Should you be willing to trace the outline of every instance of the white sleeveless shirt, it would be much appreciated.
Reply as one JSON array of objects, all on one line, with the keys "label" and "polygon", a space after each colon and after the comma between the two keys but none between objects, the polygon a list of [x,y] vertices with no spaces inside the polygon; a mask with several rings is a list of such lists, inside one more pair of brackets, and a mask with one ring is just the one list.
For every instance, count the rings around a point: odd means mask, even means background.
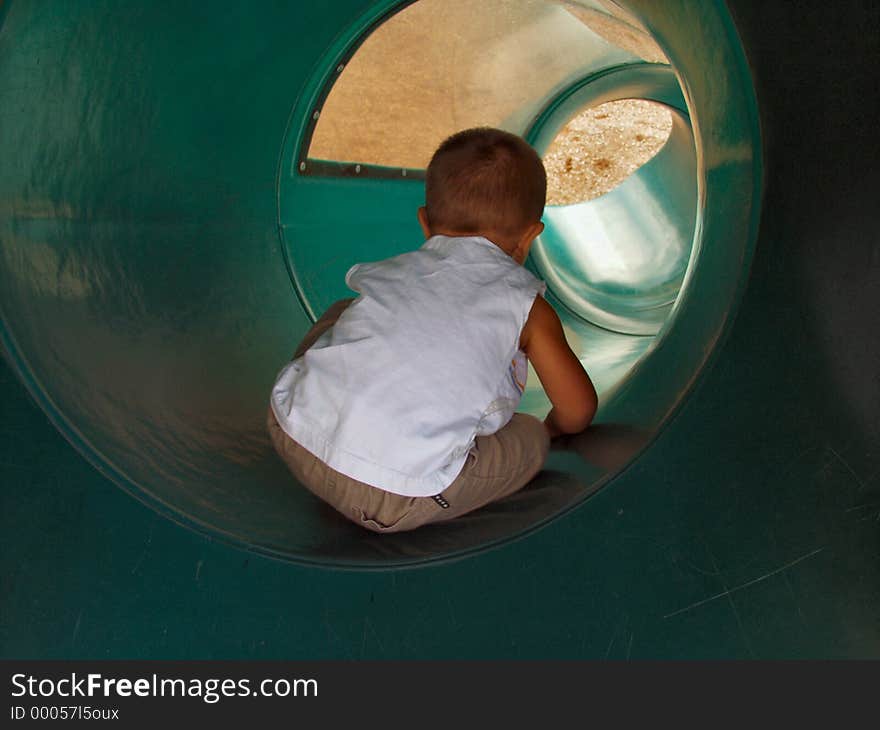
[{"label": "white sleeveless shirt", "polygon": [[284,432],[334,470],[365,483],[404,496],[432,496],[440,493],[458,476],[477,435],[493,434],[510,420],[518,405],[525,385],[527,365],[519,346],[520,335],[536,296],[544,292],[546,285],[489,240],[479,237],[433,236],[418,250],[374,263],[356,265],[345,275],[348,286],[360,295],[304,355],[288,364],[279,374],[271,395],[271,406]]}]

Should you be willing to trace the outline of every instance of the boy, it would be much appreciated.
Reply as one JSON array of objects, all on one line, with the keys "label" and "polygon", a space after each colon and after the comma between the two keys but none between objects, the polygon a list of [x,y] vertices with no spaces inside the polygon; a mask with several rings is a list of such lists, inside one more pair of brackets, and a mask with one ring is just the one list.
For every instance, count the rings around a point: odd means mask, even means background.
[{"label": "boy", "polygon": [[[567,343],[558,316],[542,296],[546,286],[522,266],[534,239],[541,233],[547,178],[540,158],[523,139],[498,129],[478,128],[456,133],[437,149],[426,171],[426,203],[417,213],[426,241],[420,249],[376,263],[355,265],[346,276],[346,284],[361,296],[333,304],[307,335],[273,387],[268,423],[273,445],[300,482],[351,520],[375,532],[401,531],[457,517],[519,490],[542,468],[552,436],[582,431],[591,421],[598,403],[593,384]],[[544,423],[528,415],[515,413],[525,385],[528,357],[553,405]]]}]

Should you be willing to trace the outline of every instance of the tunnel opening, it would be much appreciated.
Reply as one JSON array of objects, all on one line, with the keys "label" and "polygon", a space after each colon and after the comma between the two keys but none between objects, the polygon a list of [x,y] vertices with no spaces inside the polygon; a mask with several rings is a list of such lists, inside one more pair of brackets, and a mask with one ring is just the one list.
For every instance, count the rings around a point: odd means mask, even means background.
[{"label": "tunnel opening", "polygon": [[[546,229],[534,251],[535,270],[547,280],[552,292],[571,313],[595,326],[624,335],[653,336],[660,331],[677,297],[692,248],[696,200],[695,164],[688,126],[665,104],[642,99],[619,99],[584,108],[562,126],[543,155],[548,174],[548,198],[545,219]],[[680,138],[670,142],[673,132]]]},{"label": "tunnel opening", "polygon": [[[671,104],[645,99],[621,99],[603,102],[566,120],[575,99],[590,98],[596,93],[590,83],[571,92],[571,98],[541,122],[550,128],[533,134],[539,142],[551,140],[543,153],[566,172],[566,162],[580,152],[581,165],[608,167],[615,164],[615,173],[590,182],[593,194],[576,201],[574,186],[556,189],[556,199],[545,208],[545,231],[533,249],[532,261],[535,271],[547,281],[551,291],[574,318],[619,335],[654,337],[661,333],[672,312],[687,270],[696,254],[697,186],[696,154],[690,120],[680,99]],[[644,68],[623,68],[602,78],[609,90],[599,89],[601,99],[606,93],[627,93],[634,74],[644,74]],[[635,146],[636,150],[628,149],[625,162],[613,161],[613,150],[621,144]],[[587,153],[573,138],[584,135],[597,141]],[[610,110],[627,120],[625,124],[605,123]],[[657,78],[653,80],[675,92],[672,80]],[[580,128],[600,127],[590,135],[571,131]],[[567,140],[566,153],[558,153],[560,137]]]}]

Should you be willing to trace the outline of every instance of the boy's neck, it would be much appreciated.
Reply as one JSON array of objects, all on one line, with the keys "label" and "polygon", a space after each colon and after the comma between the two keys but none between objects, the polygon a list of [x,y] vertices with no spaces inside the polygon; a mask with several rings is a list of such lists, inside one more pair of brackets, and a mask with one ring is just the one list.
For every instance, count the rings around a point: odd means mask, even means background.
[{"label": "boy's neck", "polygon": [[527,226],[518,235],[500,235],[495,231],[482,230],[466,231],[454,230],[443,226],[439,227],[430,225],[427,214],[427,209],[423,206],[418,209],[418,216],[419,222],[426,239],[436,235],[442,235],[452,237],[482,237],[491,242],[521,265],[526,261],[533,240],[545,229],[543,223],[539,220]]},{"label": "boy's neck", "polygon": [[513,256],[516,247],[516,243],[512,244],[501,237],[492,232],[484,231],[455,231],[447,229],[441,230],[431,230],[428,237],[438,236],[457,237],[482,238],[487,240],[492,243],[507,254]]}]

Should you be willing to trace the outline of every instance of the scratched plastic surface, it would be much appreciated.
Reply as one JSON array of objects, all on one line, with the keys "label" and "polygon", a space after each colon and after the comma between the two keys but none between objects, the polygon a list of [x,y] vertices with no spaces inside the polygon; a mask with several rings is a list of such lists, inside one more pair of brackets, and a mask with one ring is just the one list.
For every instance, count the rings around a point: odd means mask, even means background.
[{"label": "scratched plastic surface", "polygon": [[[293,243],[280,227],[319,233],[334,218],[337,234],[399,229],[395,245],[407,245],[415,225],[375,206],[376,194],[410,208],[419,190],[396,181],[361,189],[351,180],[315,183],[296,210],[276,172],[319,84],[312,71],[329,65],[376,6],[352,0],[324,6],[291,3],[256,11],[238,4],[124,3],[27,3],[14,0],[0,7],[0,93],[4,101],[0,140],[0,308],[9,369],[3,371],[2,519],[4,604],[0,650],[4,656],[446,657],[873,656],[880,654],[877,623],[878,395],[875,376],[880,347],[872,313],[877,312],[875,165],[869,164],[869,64],[851,65],[876,53],[876,7],[837,13],[816,2],[793,8],[732,2],[732,17],[716,3],[627,3],[665,49],[681,83],[695,142],[698,241],[667,327],[646,351],[610,345],[602,424],[554,452],[536,486],[470,520],[384,541],[342,524],[289,482],[263,432],[266,391],[309,321],[285,265]],[[305,271],[321,297],[322,270],[337,267],[316,235]],[[363,574],[326,571],[327,564],[379,569],[468,556],[468,560],[416,570]],[[737,35],[753,68],[765,143],[763,180],[752,86]],[[188,532],[115,488],[114,482],[171,519],[206,533]],[[789,134],[793,114],[805,134]],[[259,552],[301,563],[267,560]]]}]

